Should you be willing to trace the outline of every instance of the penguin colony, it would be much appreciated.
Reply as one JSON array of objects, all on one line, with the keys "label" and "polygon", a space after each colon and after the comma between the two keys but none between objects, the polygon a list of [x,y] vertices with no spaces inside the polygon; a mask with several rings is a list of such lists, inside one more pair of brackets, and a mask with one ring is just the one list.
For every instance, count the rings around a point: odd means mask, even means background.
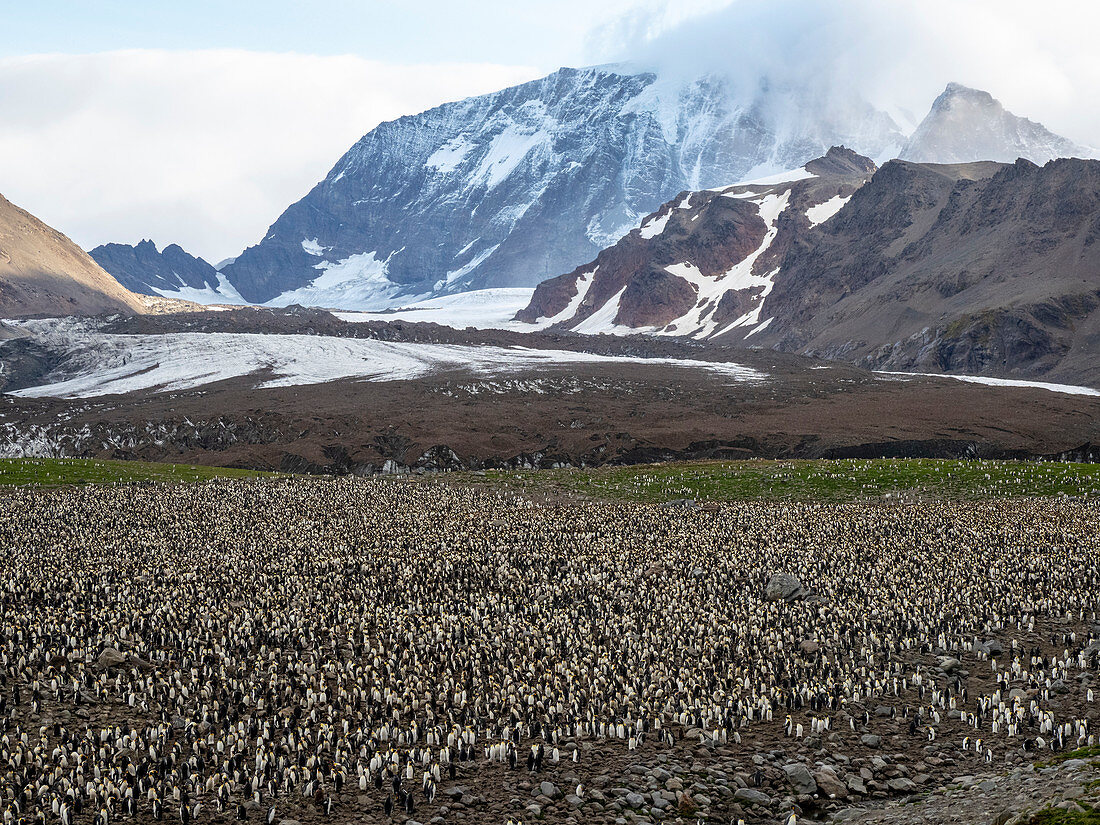
[{"label": "penguin colony", "polygon": [[[1030,761],[1095,743],[1100,576],[1095,506],[1073,501],[904,506],[729,505],[712,512],[594,502],[541,505],[505,494],[442,484],[344,479],[231,481],[185,486],[132,486],[4,493],[0,510],[0,806],[5,824],[110,825],[114,822],[424,822],[637,821],[785,822],[847,804],[908,792],[949,775]],[[768,582],[777,571],[797,577],[802,592],[769,601]]]}]

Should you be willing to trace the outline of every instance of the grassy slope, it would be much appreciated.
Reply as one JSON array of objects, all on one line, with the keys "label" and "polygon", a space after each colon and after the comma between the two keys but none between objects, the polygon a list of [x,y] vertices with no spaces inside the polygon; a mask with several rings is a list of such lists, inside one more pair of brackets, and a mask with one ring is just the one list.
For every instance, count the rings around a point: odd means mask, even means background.
[{"label": "grassy slope", "polygon": [[660,502],[684,498],[702,501],[746,500],[815,501],[908,500],[926,498],[965,500],[1035,496],[1068,496],[1100,499],[1100,465],[1057,463],[915,460],[758,461],[704,462],[593,469],[532,472],[487,472],[483,474],[463,474],[463,478],[474,483],[491,483],[518,490],[642,502]]},{"label": "grassy slope", "polygon": [[265,474],[241,469],[108,460],[62,459],[0,459],[0,486],[50,486],[144,482],[194,482],[220,478],[235,478],[259,476]]},{"label": "grassy slope", "polygon": [[[468,473],[450,474],[431,478],[431,483],[468,483],[493,486],[517,492],[652,503],[681,499],[705,501],[757,500],[784,501],[842,501],[935,499],[974,500],[995,498],[1072,496],[1100,499],[1100,465],[1057,463],[915,460],[772,461],[754,460],[738,462],[697,462],[594,469]],[[0,486],[50,486],[144,482],[186,482],[271,475],[242,469],[120,461],[68,459],[0,459]]]}]

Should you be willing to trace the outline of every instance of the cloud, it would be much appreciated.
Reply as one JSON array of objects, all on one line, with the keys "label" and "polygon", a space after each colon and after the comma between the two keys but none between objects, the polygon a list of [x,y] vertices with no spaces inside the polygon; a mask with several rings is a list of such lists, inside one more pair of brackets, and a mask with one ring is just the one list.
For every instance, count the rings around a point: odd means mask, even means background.
[{"label": "cloud", "polygon": [[[956,81],[989,91],[1017,114],[1027,116],[1072,139],[1100,148],[1100,108],[1092,104],[1094,90],[1100,82],[1100,53],[1095,49],[1094,34],[1100,22],[1100,5],[1071,0],[1048,0],[1040,6],[1027,0],[713,0],[709,12],[688,15],[682,22],[670,21],[667,8],[644,9],[600,30],[604,50],[616,58],[651,64],[667,72],[723,71],[749,88],[765,77],[774,82],[816,85],[855,91],[893,113],[908,109],[919,120],[948,81]],[[699,10],[699,4],[680,8]]]},{"label": "cloud", "polygon": [[148,236],[161,244],[173,242],[214,262],[258,241],[285,207],[305,194],[356,140],[380,122],[466,96],[493,91],[540,75],[534,68],[496,65],[391,65],[358,58],[216,50],[212,51],[126,51],[87,55],[49,55],[0,59],[0,100],[4,101],[4,117],[0,122],[0,192],[87,248],[109,241],[133,243]]}]

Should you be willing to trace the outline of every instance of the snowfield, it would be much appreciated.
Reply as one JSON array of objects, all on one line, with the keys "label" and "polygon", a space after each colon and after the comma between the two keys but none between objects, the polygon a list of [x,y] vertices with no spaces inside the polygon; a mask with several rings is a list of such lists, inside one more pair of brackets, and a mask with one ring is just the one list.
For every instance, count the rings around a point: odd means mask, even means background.
[{"label": "snowfield", "polygon": [[434,323],[460,329],[471,327],[478,329],[515,329],[521,331],[530,331],[531,325],[513,322],[512,318],[529,303],[534,292],[534,288],[500,288],[474,291],[433,298],[409,304],[401,308],[371,312],[333,312],[335,316],[350,323],[362,323],[372,321],[392,322],[397,321]]},{"label": "snowfield", "polygon": [[557,350],[395,342],[322,336],[226,333],[174,333],[162,335],[124,335],[100,333],[91,322],[68,319],[23,322],[19,325],[48,347],[65,355],[58,370],[42,385],[12,393],[19,396],[80,398],[145,391],[182,391],[229,379],[253,376],[259,388],[318,384],[343,379],[383,382],[410,380],[441,372],[459,371],[480,376],[503,376],[546,367],[566,367],[577,364],[670,366],[705,371],[731,383],[763,381],[767,375],[739,364],[687,360],[605,356]]}]

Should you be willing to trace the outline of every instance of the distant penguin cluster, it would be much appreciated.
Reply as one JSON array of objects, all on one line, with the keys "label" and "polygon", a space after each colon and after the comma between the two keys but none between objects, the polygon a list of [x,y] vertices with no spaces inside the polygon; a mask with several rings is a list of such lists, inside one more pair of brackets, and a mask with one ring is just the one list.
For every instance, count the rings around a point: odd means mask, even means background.
[{"label": "distant penguin cluster", "polygon": [[[967,506],[727,505],[712,512],[597,502],[537,504],[500,493],[435,483],[349,480],[220,481],[201,485],[86,488],[4,494],[0,511],[0,807],[5,821],[97,825],[126,820],[279,822],[284,819],[382,822],[438,816],[445,788],[510,771],[532,775],[585,768],[586,742],[610,744],[632,759],[701,746],[741,749],[754,788],[775,780],[751,762],[747,734],[764,732],[777,743],[833,736],[857,737],[875,726],[875,705],[919,747],[945,737],[976,761],[1096,744],[1090,704],[1100,649],[1100,545],[1094,512],[1086,504],[1006,502]],[[768,578],[778,570],[798,577],[806,591],[790,601],[766,599]]]}]

